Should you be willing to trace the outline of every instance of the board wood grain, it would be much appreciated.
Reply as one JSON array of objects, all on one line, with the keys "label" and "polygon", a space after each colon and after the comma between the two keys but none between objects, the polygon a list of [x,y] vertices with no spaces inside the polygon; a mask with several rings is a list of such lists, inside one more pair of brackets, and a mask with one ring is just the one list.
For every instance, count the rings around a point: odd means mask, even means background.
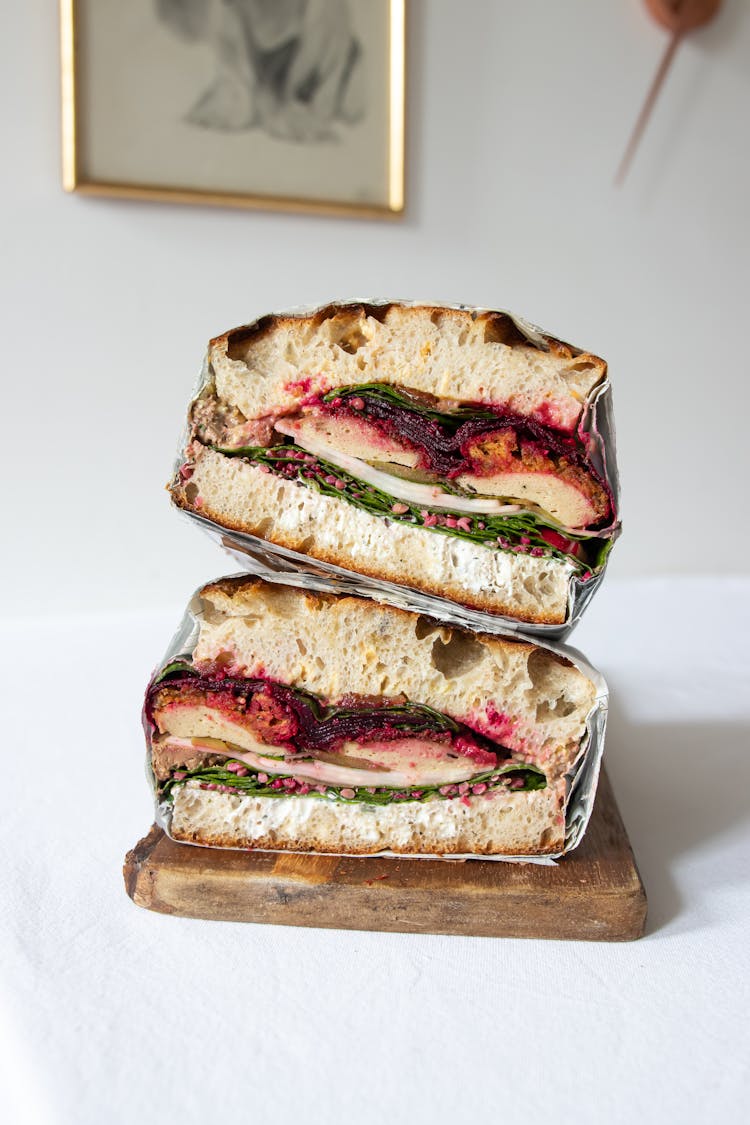
[{"label": "board wood grain", "polygon": [[126,891],[137,905],[159,912],[195,918],[331,928],[401,932],[580,940],[617,941],[634,940],[643,934],[647,906],[645,892],[608,778],[603,771],[591,820],[582,844],[555,867],[487,861],[457,861],[345,857],[211,849],[173,842],[156,826],[125,856],[124,873]]}]

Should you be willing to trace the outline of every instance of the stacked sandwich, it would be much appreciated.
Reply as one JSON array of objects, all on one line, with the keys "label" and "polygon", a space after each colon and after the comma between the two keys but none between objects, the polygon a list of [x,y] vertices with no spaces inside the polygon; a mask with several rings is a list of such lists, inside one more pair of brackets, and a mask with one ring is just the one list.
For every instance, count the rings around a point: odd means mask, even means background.
[{"label": "stacked sandwich", "polygon": [[173,501],[226,547],[246,573],[210,584],[196,594],[180,631],[149,687],[143,716],[160,819],[174,839],[214,846],[326,852],[533,858],[562,855],[579,841],[592,806],[606,716],[606,691],[599,676],[578,655],[548,643],[567,634],[600,581],[619,526],[609,390],[604,362],[503,313],[390,302],[341,304],[265,318],[212,341],[197,394],[190,403],[186,433],[171,489]]}]

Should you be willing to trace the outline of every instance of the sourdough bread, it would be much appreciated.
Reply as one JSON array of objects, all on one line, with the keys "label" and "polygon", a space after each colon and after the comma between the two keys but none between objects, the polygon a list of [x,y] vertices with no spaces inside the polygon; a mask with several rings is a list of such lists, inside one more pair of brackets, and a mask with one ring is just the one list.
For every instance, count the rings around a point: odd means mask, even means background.
[{"label": "sourdough bread", "polygon": [[175,840],[210,846],[343,854],[372,854],[387,850],[398,854],[534,856],[561,852],[564,842],[564,819],[560,794],[551,789],[468,798],[462,800],[417,802],[379,807],[302,796],[283,798],[259,797],[202,790],[194,781],[176,789],[170,832]]},{"label": "sourdough bread", "polygon": [[496,740],[530,762],[541,765],[552,780],[565,774],[576,760],[596,694],[596,685],[565,657],[540,645],[450,628],[430,618],[360,598],[313,593],[248,577],[225,579],[200,590],[199,634],[192,657],[197,669],[223,664],[242,676],[262,675],[336,701],[349,694],[392,697],[402,693],[414,702],[425,704]]},{"label": "sourdough bread", "polygon": [[504,312],[391,302],[371,303],[343,302],[305,313],[266,316],[252,325],[229,332],[211,342],[209,356],[219,397],[251,419],[294,411],[307,397],[336,388],[374,382],[392,383],[450,400],[495,403],[522,415],[535,415],[571,431],[580,420],[585,400],[606,375],[605,361],[546,335]]},{"label": "sourdough bread", "polygon": [[195,455],[190,480],[174,482],[171,495],[178,506],[195,511],[227,530],[254,535],[278,545],[367,576],[407,586],[438,597],[445,597],[468,607],[530,623],[557,625],[567,621],[569,584],[576,568],[572,562],[550,556],[537,558],[496,549],[414,525],[383,519],[299,483],[264,473],[257,464],[226,456],[202,446]]}]

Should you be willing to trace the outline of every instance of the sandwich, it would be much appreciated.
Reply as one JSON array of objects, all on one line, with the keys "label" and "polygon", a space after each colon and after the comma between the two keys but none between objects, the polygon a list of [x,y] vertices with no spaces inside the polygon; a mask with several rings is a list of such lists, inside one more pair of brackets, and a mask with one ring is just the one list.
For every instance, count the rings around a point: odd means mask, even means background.
[{"label": "sandwich", "polygon": [[268,316],[211,341],[203,384],[190,406],[186,439],[171,487],[172,501],[241,549],[252,539],[378,582],[387,582],[519,623],[558,626],[570,622],[574,592],[585,602],[598,581],[619,528],[612,448],[599,431],[609,403],[606,362],[553,338],[502,312],[392,303],[335,304],[309,312]]},{"label": "sandwich", "polygon": [[570,845],[571,797],[583,765],[598,755],[606,697],[596,675],[558,650],[513,638],[475,634],[415,613],[347,595],[322,594],[242,576],[216,581],[196,593],[184,630],[147,688],[143,715],[149,766],[162,822],[175,840],[206,846],[321,853],[539,857],[561,854]]}]

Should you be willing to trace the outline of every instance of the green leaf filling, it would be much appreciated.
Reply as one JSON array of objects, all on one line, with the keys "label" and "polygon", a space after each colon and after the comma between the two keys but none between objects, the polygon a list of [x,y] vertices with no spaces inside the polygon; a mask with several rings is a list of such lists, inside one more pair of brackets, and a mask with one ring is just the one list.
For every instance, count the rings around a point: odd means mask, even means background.
[{"label": "green leaf filling", "polygon": [[198,674],[189,661],[178,659],[171,662],[159,671],[152,681],[152,686],[174,677],[187,675],[198,676]]},{"label": "green leaf filling", "polygon": [[[439,786],[412,786],[405,790],[380,787],[325,786],[325,791],[321,793],[315,787],[316,783],[311,780],[309,792],[305,796],[327,800],[337,800],[348,804],[359,803],[379,806],[407,801],[421,803],[433,799],[449,800],[459,796],[457,783],[449,785],[456,794],[441,794]],[[251,771],[245,777],[238,776],[224,766],[216,765],[188,771],[177,771],[186,775],[179,779],[169,778],[160,789],[160,799],[172,801],[174,787],[191,780],[223,787],[237,793],[255,796],[282,797],[303,795],[281,787],[272,788],[272,781],[283,780],[290,775],[272,775],[265,784],[258,781],[257,772]],[[522,787],[516,784],[510,791],[519,792],[546,788],[546,776],[536,767],[516,762],[507,762],[501,766],[472,778],[465,795],[471,796],[473,786],[484,784],[488,793],[497,790],[509,791],[507,780],[513,781],[520,778],[523,782]],[[342,790],[355,793],[353,797],[342,797]],[[248,768],[243,762],[237,761],[238,766]]]},{"label": "green leaf filling", "polygon": [[329,403],[337,399],[360,396],[364,394],[391,402],[404,409],[412,411],[437,422],[446,427],[454,430],[467,421],[474,419],[497,420],[497,414],[480,406],[462,405],[451,412],[442,412],[429,408],[419,398],[400,391],[388,384],[370,383],[332,391],[323,396],[323,403]]}]

